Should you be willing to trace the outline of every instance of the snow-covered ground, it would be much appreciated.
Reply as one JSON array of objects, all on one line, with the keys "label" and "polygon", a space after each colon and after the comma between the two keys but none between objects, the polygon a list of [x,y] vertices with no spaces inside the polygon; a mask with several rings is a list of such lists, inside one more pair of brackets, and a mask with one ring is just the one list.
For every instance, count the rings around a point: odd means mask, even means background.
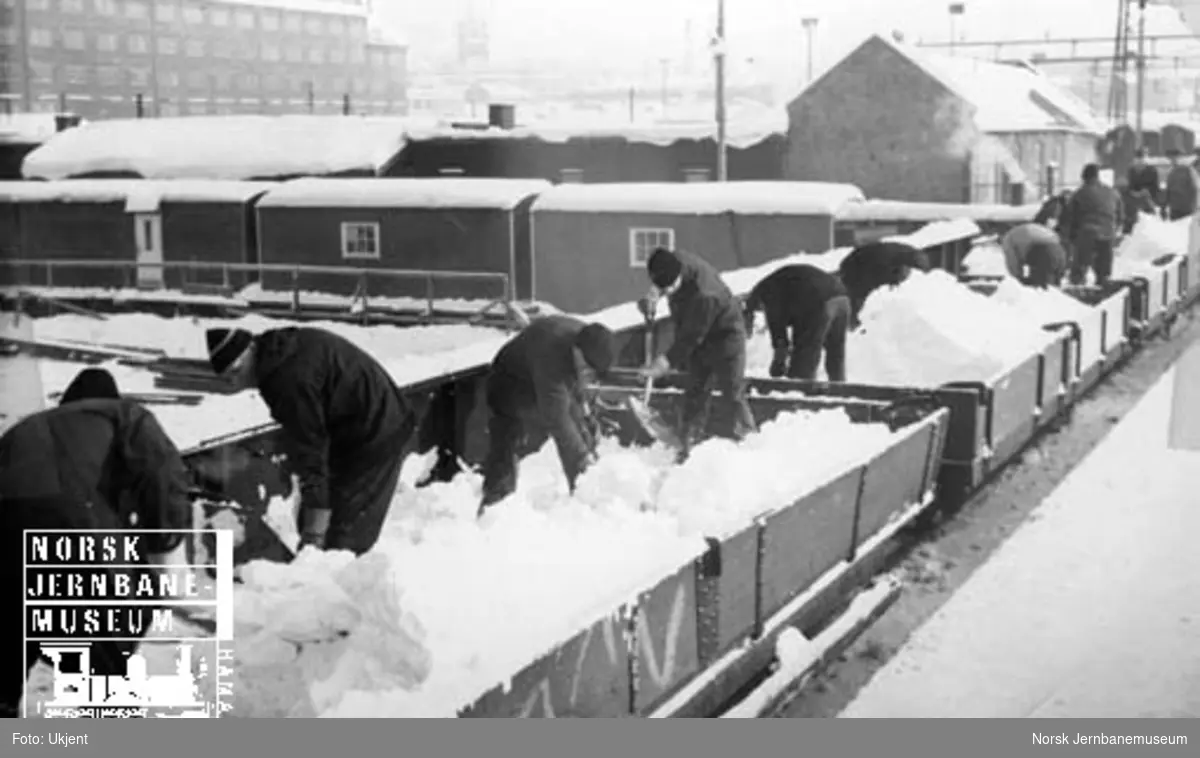
[{"label": "snow-covered ground", "polygon": [[1170,450],[1167,444],[1174,374],[1171,370],[981,569],[920,629],[841,714],[848,718],[977,717],[1117,718],[1200,717],[1200,649],[1196,644],[1200,613],[1200,553],[1193,542],[1200,529],[1200,509],[1196,509],[1195,478],[1200,466],[1200,453]]}]

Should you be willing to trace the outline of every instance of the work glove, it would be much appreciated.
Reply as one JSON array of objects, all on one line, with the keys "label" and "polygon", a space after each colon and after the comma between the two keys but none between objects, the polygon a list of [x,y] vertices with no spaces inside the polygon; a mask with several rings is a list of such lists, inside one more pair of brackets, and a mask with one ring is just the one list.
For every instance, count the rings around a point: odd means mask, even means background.
[{"label": "work glove", "polygon": [[771,363],[769,369],[769,375],[773,378],[781,378],[787,373],[788,365],[788,351],[784,349],[776,349]]},{"label": "work glove", "polygon": [[306,509],[301,511],[300,538],[300,550],[307,546],[312,546],[322,550],[325,548],[326,539],[330,524],[332,511],[328,509]]},{"label": "work glove", "polygon": [[666,375],[671,369],[669,362],[666,357],[660,355],[654,359],[650,365],[641,370],[640,375],[643,379],[658,379]]}]

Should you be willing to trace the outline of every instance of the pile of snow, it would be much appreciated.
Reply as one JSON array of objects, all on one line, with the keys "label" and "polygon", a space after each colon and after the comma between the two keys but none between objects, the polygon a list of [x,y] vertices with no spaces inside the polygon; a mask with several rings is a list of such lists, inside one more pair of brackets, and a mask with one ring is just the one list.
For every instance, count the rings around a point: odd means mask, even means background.
[{"label": "pile of snow", "polygon": [[[878,289],[869,296],[860,315],[861,326],[849,335],[847,346],[847,377],[850,382],[890,386],[930,387],[956,381],[986,381],[1043,349],[1052,337],[1042,327],[1041,315],[1028,313],[981,293],[974,291],[943,270],[927,272],[914,271],[904,283],[896,287]],[[769,337],[761,320],[748,350],[748,375],[766,375],[772,355]]]},{"label": "pile of snow", "polygon": [[1017,315],[1025,317],[1026,321],[1039,325],[1070,322],[1079,322],[1088,318],[1094,311],[1092,307],[1058,289],[1051,288],[1043,289],[1024,286],[1017,280],[1010,277],[1001,280],[991,298],[995,301],[1012,307]]},{"label": "pile of snow", "polygon": [[[704,537],[730,533],[761,512],[786,505],[895,442],[886,426],[851,424],[842,411],[784,413],[741,444],[716,439],[701,444],[681,467],[665,449],[626,449],[609,439],[601,441],[599,462],[581,478],[576,494],[569,497],[552,443],[522,463],[520,489],[479,520],[475,518],[481,479],[471,471],[420,490],[400,488],[379,544],[371,554],[351,563],[347,554],[311,554],[294,566],[247,565],[238,606],[237,716],[318,715],[329,717],[449,717],[495,686],[704,552]],[[358,563],[370,563],[356,575],[373,588],[356,593],[346,575]],[[305,586],[305,601],[296,602],[300,586]]]},{"label": "pile of snow", "polygon": [[1010,277],[1003,249],[998,238],[992,235],[976,242],[960,264],[964,273],[970,276],[1005,277]]},{"label": "pile of snow", "polygon": [[1169,256],[1185,256],[1188,250],[1191,218],[1167,222],[1153,215],[1141,214],[1132,231],[1118,245],[1114,255],[1113,275],[1119,277],[1145,276],[1158,273],[1162,270],[1154,266],[1153,261]]}]

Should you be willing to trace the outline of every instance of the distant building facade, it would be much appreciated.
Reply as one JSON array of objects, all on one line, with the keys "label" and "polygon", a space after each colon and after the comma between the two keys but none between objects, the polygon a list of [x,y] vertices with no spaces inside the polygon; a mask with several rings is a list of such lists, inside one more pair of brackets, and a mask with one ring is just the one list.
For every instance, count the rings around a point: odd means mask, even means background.
[{"label": "distant building facade", "polygon": [[10,112],[66,110],[90,119],[163,115],[341,112],[348,103],[351,113],[406,113],[406,46],[372,26],[367,0],[0,0],[0,94]]}]

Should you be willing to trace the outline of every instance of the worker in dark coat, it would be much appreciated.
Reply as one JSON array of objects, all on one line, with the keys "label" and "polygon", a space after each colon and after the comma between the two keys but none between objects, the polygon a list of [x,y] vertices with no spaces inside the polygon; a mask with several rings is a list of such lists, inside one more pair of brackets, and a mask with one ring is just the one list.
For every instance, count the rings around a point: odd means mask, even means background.
[{"label": "worker in dark coat", "polygon": [[1038,222],[1031,222],[1011,228],[1000,241],[1005,257],[1006,267],[1010,275],[1029,286],[1038,288],[1059,287],[1066,273],[1068,262],[1067,252],[1056,231]]},{"label": "worker in dark coat", "polygon": [[1183,162],[1181,151],[1174,149],[1167,151],[1173,165],[1166,179],[1165,203],[1168,220],[1175,220],[1187,217],[1196,212],[1198,192],[1200,192],[1200,175],[1189,163]]},{"label": "worker in dark coat", "polygon": [[1105,284],[1111,275],[1115,243],[1123,222],[1123,203],[1117,192],[1100,181],[1098,164],[1088,164],[1082,171],[1082,184],[1072,195],[1065,214],[1062,236],[1070,242],[1072,253],[1070,280],[1073,284],[1084,284],[1088,269],[1094,270],[1097,285]]},{"label": "worker in dark coat", "polygon": [[[680,423],[683,446],[680,457],[686,457],[694,438],[706,429],[713,384],[731,408],[733,420],[732,437],[740,440],[757,428],[746,397],[745,373],[747,338],[742,309],[717,270],[706,261],[689,253],[656,248],[647,260],[647,271],[656,295],[667,295],[674,331],[673,342],[666,353],[658,356],[642,373],[648,378],[660,378],[673,367],[687,373]],[[654,312],[653,298],[642,298],[638,304],[645,315]]]},{"label": "worker in dark coat", "polygon": [[746,302],[746,329],[752,333],[754,314],[760,309],[764,311],[774,353],[770,376],[809,380],[814,379],[823,352],[828,379],[833,382],[846,381],[845,364],[846,340],[851,317],[851,303],[840,277],[810,265],[798,264],[781,267],[759,282],[752,291]]},{"label": "worker in dark coat", "polygon": [[509,496],[516,489],[519,459],[540,449],[549,437],[553,439],[570,489],[573,493],[577,479],[594,459],[596,439],[586,389],[592,378],[606,374],[615,360],[616,346],[613,334],[600,323],[587,324],[570,316],[552,315],[534,320],[504,346],[494,358],[486,385],[486,400],[489,411],[489,450],[484,468],[483,496],[479,512]]},{"label": "worker in dark coat", "polygon": [[206,335],[211,364],[217,374],[228,376],[238,385],[257,388],[275,421],[279,423],[291,444],[289,459],[300,481],[301,499],[299,518],[301,544],[329,550],[346,550],[361,556],[376,544],[396,490],[406,447],[416,426],[416,419],[387,371],[370,355],[346,339],[320,328],[284,327],[253,335],[244,329],[209,329]]},{"label": "worker in dark coat", "polygon": [[[194,513],[188,496],[188,474],[179,452],[150,411],[133,401],[120,398],[111,375],[100,369],[88,369],[78,375],[57,407],[33,413],[17,422],[0,437],[0,588],[11,621],[3,626],[4,652],[0,660],[0,715],[16,718],[28,675],[41,655],[39,644],[23,642],[25,530],[192,530]],[[91,642],[91,674],[109,676],[126,675],[126,659],[136,648],[150,624],[152,608],[126,607],[131,615],[122,625],[127,638]],[[177,533],[147,534],[142,557],[145,568],[131,570],[135,576],[148,570],[151,563],[182,578],[189,572],[185,535]],[[105,584],[111,588],[118,573],[133,581],[125,568],[90,569],[76,569],[78,574],[108,574]],[[176,610],[189,611],[186,603]]]},{"label": "worker in dark coat", "polygon": [[850,300],[853,324],[857,324],[858,318],[868,296],[879,288],[898,285],[907,279],[913,269],[928,271],[931,264],[926,254],[913,246],[904,243],[887,241],[875,241],[856,247],[842,261],[839,267],[839,275]]},{"label": "worker in dark coat", "polygon": [[1139,147],[1136,152],[1134,160],[1127,172],[1127,180],[1129,192],[1135,197],[1145,197],[1154,208],[1162,205],[1162,191],[1160,175],[1157,168],[1148,162],[1149,152],[1146,147]]}]

